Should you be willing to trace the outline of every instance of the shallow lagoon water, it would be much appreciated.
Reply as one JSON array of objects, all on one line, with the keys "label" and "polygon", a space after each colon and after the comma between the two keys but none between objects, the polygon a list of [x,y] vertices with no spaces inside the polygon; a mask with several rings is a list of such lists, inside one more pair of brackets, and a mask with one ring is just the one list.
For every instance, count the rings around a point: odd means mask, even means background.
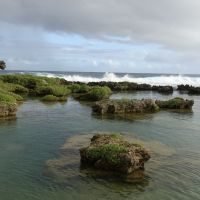
[{"label": "shallow lagoon water", "polygon": [[[67,200],[102,199],[167,199],[200,199],[200,147],[199,143],[200,139],[200,96],[192,96],[182,95],[174,93],[173,96],[181,96],[190,98],[195,100],[195,104],[192,112],[183,113],[163,111],[139,119],[105,118],[96,116],[91,113],[91,109],[87,104],[76,101],[71,98],[64,104],[44,104],[37,100],[29,100],[20,106],[18,111],[16,120],[6,120],[0,121],[0,199],[5,200],[58,200],[69,199]],[[48,161],[59,159],[62,155],[62,151],[61,147],[65,144],[67,139],[96,132],[121,132],[125,135],[132,136],[147,143],[154,141],[160,147],[164,148],[159,150],[168,154],[166,155],[160,155],[158,160],[153,159],[148,162],[146,166],[144,181],[139,183],[131,183],[98,177],[89,176],[83,173],[80,175],[66,177],[63,181],[57,181],[56,177],[48,176],[46,172]],[[134,93],[123,93],[113,94],[111,98],[152,98],[167,99],[173,97],[170,95],[163,95],[152,92],[138,92]],[[70,167],[72,176],[79,167],[75,164]]]}]

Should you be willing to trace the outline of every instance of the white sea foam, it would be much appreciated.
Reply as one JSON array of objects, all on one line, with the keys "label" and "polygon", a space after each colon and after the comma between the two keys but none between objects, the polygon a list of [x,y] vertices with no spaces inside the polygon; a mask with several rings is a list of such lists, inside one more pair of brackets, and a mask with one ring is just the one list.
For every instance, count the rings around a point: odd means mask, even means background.
[{"label": "white sea foam", "polygon": [[56,77],[63,78],[68,81],[77,81],[86,83],[91,82],[97,82],[104,81],[109,82],[107,81],[118,82],[123,82],[123,81],[139,83],[140,84],[144,83],[154,85],[170,85],[175,87],[178,85],[183,84],[187,84],[195,86],[200,86],[200,75],[199,77],[195,77],[179,75],[161,75],[145,77],[134,77],[134,75],[125,74],[124,76],[120,76],[113,73],[106,73],[101,77],[87,76],[75,74],[73,75],[62,74],[46,73],[37,73],[35,74],[39,76]]}]

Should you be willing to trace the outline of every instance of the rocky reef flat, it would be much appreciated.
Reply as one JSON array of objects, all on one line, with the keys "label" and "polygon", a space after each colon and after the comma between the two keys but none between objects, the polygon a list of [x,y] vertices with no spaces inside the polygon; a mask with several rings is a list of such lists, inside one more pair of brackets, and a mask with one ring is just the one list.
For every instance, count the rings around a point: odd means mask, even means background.
[{"label": "rocky reef flat", "polygon": [[[88,82],[90,83],[71,82],[58,78],[52,78],[29,75],[15,74],[8,74],[4,75],[0,75],[0,117],[13,116],[16,114],[18,102],[22,102],[28,98],[35,97],[44,102],[66,102],[69,96],[72,95],[77,101],[95,102],[95,105],[93,107],[93,111],[97,113],[152,113],[157,111],[161,109],[191,109],[194,102],[191,100],[185,100],[180,98],[176,98],[168,101],[154,101],[153,99],[139,100],[109,100],[110,97],[113,92],[122,91],[156,91],[162,93],[168,94],[173,92],[174,88],[171,86],[152,86],[148,84],[141,84],[126,82]],[[199,89],[188,86],[178,86],[179,91],[186,90],[190,91],[189,93],[198,93]],[[197,92],[190,92],[192,90]]]}]

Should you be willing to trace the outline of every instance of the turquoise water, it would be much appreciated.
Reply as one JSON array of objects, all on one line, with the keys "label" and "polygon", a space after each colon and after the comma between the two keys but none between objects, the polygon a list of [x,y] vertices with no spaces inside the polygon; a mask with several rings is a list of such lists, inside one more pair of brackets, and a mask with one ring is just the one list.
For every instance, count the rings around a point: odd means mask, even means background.
[{"label": "turquoise water", "polygon": [[[0,199],[5,200],[59,200],[112,199],[153,199],[151,200],[160,199],[166,200],[173,199],[200,199],[200,147],[199,143],[200,139],[200,97],[196,96],[189,96],[196,101],[192,112],[184,113],[170,112],[164,111],[148,116],[143,119],[123,119],[101,118],[92,114],[90,106],[79,102],[69,98],[68,102],[64,104],[44,104],[37,100],[29,100],[20,106],[17,115],[17,120],[0,121]],[[66,176],[63,181],[58,181],[55,177],[49,176],[47,172],[47,161],[50,159],[58,159],[62,156],[60,148],[66,141],[66,139],[76,136],[78,138],[89,133],[98,131],[101,132],[120,132],[147,142],[152,142],[161,153],[158,158],[152,158],[146,166],[144,181],[131,183],[107,178],[76,174],[72,176]],[[146,97],[164,99],[171,98],[171,96],[161,95],[157,93],[149,92],[138,92],[134,93],[128,93],[114,94],[111,98],[144,98]],[[75,172],[80,170],[78,165],[70,165],[71,175]],[[72,156],[77,157],[77,153],[72,151]],[[178,95],[174,92],[174,96]]]}]

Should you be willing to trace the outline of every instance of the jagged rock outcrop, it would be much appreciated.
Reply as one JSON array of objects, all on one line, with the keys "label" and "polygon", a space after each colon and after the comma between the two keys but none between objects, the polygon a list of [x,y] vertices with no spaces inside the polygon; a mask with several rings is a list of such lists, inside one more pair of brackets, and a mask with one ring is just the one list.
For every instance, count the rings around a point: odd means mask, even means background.
[{"label": "jagged rock outcrop", "polygon": [[1,119],[3,117],[15,116],[17,111],[17,104],[13,103],[13,104],[4,103],[0,103],[0,115]]},{"label": "jagged rock outcrop", "polygon": [[187,92],[189,94],[200,94],[200,87],[196,87],[188,85],[178,85],[177,90],[181,92]]},{"label": "jagged rock outcrop", "polygon": [[173,93],[173,87],[171,86],[152,86],[152,90],[155,91],[159,92],[160,93]]},{"label": "jagged rock outcrop", "polygon": [[144,169],[144,164],[150,159],[150,155],[149,152],[139,145],[137,144],[130,143],[124,140],[123,139],[121,135],[111,134],[97,134],[92,137],[90,145],[87,147],[81,148],[80,151],[81,160],[82,164],[88,165],[98,169],[111,171],[115,171],[124,174],[129,174],[139,169]]},{"label": "jagged rock outcrop", "polygon": [[139,84],[131,82],[108,82],[103,81],[99,82],[89,82],[88,85],[91,86],[105,86],[109,87],[112,91],[128,91],[145,90],[150,90],[152,89],[151,85],[147,84]]},{"label": "jagged rock outcrop", "polygon": [[99,113],[102,114],[106,113],[111,114],[131,113],[150,113],[155,112],[159,110],[159,108],[156,104],[154,100],[148,99],[145,99],[141,100],[107,100],[98,102],[97,101],[93,107],[93,112]]}]

